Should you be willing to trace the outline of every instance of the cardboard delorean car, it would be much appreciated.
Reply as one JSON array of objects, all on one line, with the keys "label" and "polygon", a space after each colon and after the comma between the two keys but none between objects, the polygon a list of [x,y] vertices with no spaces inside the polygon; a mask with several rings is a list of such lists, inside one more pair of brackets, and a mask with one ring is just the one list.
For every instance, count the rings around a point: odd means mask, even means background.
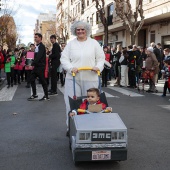
[{"label": "cardboard delorean car", "polygon": [[76,115],[71,118],[69,122],[70,126],[69,133],[70,133],[69,137],[70,149],[71,149],[74,163],[76,163],[80,161],[122,161],[127,160],[127,129],[123,122],[117,113],[94,113],[90,114]]}]

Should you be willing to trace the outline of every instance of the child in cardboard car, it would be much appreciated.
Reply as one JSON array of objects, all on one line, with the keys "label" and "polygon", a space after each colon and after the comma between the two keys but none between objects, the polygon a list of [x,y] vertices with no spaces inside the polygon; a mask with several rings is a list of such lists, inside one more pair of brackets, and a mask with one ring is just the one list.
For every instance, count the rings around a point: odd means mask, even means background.
[{"label": "child in cardboard car", "polygon": [[[100,100],[100,93],[98,89],[96,88],[91,88],[87,90],[87,99],[84,100],[81,104],[79,108],[84,110],[88,110],[90,112],[101,112],[101,111],[106,109],[107,110],[110,112],[112,111],[112,108],[110,107],[106,107],[106,104],[102,103]],[[70,116],[78,115],[83,114],[85,113],[83,112],[78,112],[78,114],[76,110],[72,110],[72,113],[71,111]]]}]

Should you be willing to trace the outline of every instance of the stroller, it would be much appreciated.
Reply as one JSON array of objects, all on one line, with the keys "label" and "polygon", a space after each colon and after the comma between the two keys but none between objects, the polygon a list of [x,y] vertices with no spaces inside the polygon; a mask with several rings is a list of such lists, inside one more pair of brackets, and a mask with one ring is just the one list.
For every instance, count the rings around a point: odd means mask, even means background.
[{"label": "stroller", "polygon": [[[123,161],[127,159],[127,129],[123,122],[117,113],[105,113],[101,112],[97,113],[94,113],[87,111],[88,114],[77,115],[70,117],[69,115],[69,147],[72,152],[73,161],[75,165],[81,161]],[[76,98],[75,79],[75,75],[73,72],[73,80],[74,94],[73,99],[69,97],[70,106],[71,110],[78,109],[82,101],[82,97]],[[99,81],[100,97],[101,102],[106,104],[107,107],[108,105],[106,98],[105,93],[101,93],[100,72],[98,72]],[[91,70],[91,68],[80,68],[77,70]]]},{"label": "stroller", "polygon": [[[138,87],[137,88],[140,93],[141,90],[144,94],[144,90],[145,84],[146,82],[150,82],[154,75],[154,71],[150,71],[145,69],[146,68],[142,68],[141,75],[140,79],[138,81]],[[143,80],[142,81],[142,89],[140,89],[140,80]],[[156,88],[154,92],[157,93],[158,91]]]}]

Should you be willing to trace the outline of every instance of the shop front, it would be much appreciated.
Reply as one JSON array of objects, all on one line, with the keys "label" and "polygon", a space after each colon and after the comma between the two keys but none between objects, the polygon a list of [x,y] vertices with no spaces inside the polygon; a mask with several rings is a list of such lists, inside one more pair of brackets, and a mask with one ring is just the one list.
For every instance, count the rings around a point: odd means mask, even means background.
[{"label": "shop front", "polygon": [[94,39],[99,42],[100,45],[103,46],[103,35],[99,35],[101,36],[94,36]]}]

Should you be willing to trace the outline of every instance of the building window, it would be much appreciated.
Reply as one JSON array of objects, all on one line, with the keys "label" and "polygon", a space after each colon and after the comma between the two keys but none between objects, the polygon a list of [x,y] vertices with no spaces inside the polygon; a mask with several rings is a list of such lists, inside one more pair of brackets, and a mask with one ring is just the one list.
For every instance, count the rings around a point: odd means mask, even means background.
[{"label": "building window", "polygon": [[80,13],[80,2],[78,5],[78,13]]},{"label": "building window", "polygon": [[87,0],[87,6],[89,6],[89,0]]},{"label": "building window", "polygon": [[89,17],[87,17],[87,21],[89,24]]},{"label": "building window", "polygon": [[90,23],[93,27],[94,23],[94,14],[92,14],[92,17],[90,19]]},{"label": "building window", "polygon": [[155,31],[151,31],[150,34],[150,42],[155,42]]},{"label": "building window", "polygon": [[108,5],[107,9],[108,7],[108,16],[109,16],[113,15],[114,7],[113,3],[109,5]]},{"label": "building window", "polygon": [[100,19],[99,13],[97,11],[96,14],[96,24],[99,24],[101,20]]},{"label": "building window", "polygon": [[112,19],[113,21],[113,16],[114,6],[112,2],[111,4],[107,6],[107,16],[108,14],[107,20],[108,26],[113,24]]},{"label": "building window", "polygon": [[77,16],[78,6],[79,5],[76,5],[76,8],[75,11],[76,9],[75,13]]}]

